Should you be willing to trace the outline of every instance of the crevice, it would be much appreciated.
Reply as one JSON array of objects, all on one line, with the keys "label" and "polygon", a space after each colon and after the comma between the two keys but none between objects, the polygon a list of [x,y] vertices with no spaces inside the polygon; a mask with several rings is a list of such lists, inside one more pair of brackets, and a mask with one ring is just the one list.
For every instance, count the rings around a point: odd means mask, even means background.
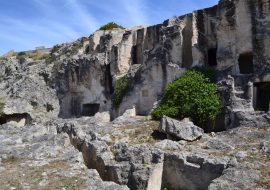
[{"label": "crevice", "polygon": [[17,113],[13,114],[5,114],[0,116],[0,125],[5,124],[10,124],[20,126],[24,126],[30,124],[32,120],[31,116],[27,113]]}]

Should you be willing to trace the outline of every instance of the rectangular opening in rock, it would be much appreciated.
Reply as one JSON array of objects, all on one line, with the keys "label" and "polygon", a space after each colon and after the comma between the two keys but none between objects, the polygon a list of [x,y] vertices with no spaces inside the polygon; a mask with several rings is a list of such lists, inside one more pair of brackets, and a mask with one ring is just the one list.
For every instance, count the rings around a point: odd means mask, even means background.
[{"label": "rectangular opening in rock", "polygon": [[183,38],[182,55],[182,66],[186,68],[190,68],[191,67],[193,62],[192,49],[192,23],[191,18],[190,20],[187,24],[185,28],[183,29],[182,34]]},{"label": "rectangular opening in rock", "polygon": [[22,127],[29,124],[31,121],[31,116],[29,114],[25,113],[17,113],[13,114],[7,114],[7,115],[5,114],[0,117],[0,125],[5,124],[6,124]]},{"label": "rectangular opening in rock", "polygon": [[250,51],[249,53],[240,54],[239,57],[238,61],[239,65],[240,74],[252,74],[253,72],[253,55]]},{"label": "rectangular opening in rock", "polygon": [[208,65],[211,66],[216,66],[217,64],[217,48],[212,48],[208,50]]},{"label": "rectangular opening in rock", "polygon": [[136,46],[132,46],[131,55],[132,65],[137,64],[137,46],[135,45]]},{"label": "rectangular opening in rock", "polygon": [[[72,115],[73,116],[79,117],[81,112],[81,106],[80,108],[81,103],[81,99],[77,94],[76,96],[74,92],[74,95],[71,99],[71,103],[70,101],[71,107],[70,105],[71,109],[70,112]],[[64,108],[63,112],[67,112],[66,111]]]},{"label": "rectangular opening in rock", "polygon": [[99,111],[100,105],[101,104],[94,104],[88,103],[90,104],[83,104],[82,107],[82,114],[80,115],[85,116],[93,116]]},{"label": "rectangular opening in rock", "polygon": [[259,83],[255,83],[254,86],[254,108],[255,110],[264,111],[269,111],[270,93],[270,82],[261,82]]}]

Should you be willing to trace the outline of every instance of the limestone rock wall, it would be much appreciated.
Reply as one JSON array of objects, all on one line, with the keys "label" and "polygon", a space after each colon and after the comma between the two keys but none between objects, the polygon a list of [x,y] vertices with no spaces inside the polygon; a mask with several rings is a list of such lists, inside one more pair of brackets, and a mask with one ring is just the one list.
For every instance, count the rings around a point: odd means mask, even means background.
[{"label": "limestone rock wall", "polygon": [[5,104],[3,111],[3,115],[0,114],[0,121],[7,122],[11,122],[13,121],[23,126],[25,122],[19,122],[19,120],[27,120],[28,123],[32,119],[36,121],[43,121],[48,119],[57,117],[59,110],[59,105],[57,96],[55,90],[51,88],[49,84],[49,80],[51,73],[51,67],[46,65],[44,61],[40,61],[26,60],[22,64],[18,62],[18,60],[14,58],[10,58],[12,59],[4,60],[0,66],[0,101]]},{"label": "limestone rock wall", "polygon": [[[83,104],[99,104],[99,111],[110,111],[113,118],[123,114],[125,110],[135,107],[138,115],[148,115],[154,105],[161,97],[167,84],[182,75],[186,70],[196,66],[208,65],[216,69],[218,73],[218,82],[226,79],[230,74],[234,79],[235,92],[231,92],[231,98],[233,103],[232,110],[253,111],[254,92],[249,92],[250,96],[244,96],[233,98],[235,94],[248,94],[248,84],[253,84],[270,81],[269,70],[269,31],[270,27],[269,23],[270,13],[269,0],[221,0],[218,5],[189,14],[167,20],[160,24],[152,26],[140,26],[123,30],[119,29],[108,31],[97,31],[86,40],[88,45],[82,47],[86,49],[72,56],[58,59],[61,66],[56,79],[56,85],[61,108],[60,117],[82,116]],[[125,95],[119,107],[115,107],[112,102],[114,88],[117,78],[127,75],[131,81],[130,89]],[[61,55],[65,55],[64,46],[57,53]],[[229,101],[224,99],[224,103]],[[73,46],[70,44],[65,46]]]}]

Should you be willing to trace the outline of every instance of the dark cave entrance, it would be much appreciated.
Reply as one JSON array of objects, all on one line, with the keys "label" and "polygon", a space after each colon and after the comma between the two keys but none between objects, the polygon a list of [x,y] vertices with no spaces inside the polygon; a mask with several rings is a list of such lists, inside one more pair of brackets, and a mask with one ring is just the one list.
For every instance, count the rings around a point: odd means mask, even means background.
[{"label": "dark cave entrance", "polygon": [[101,104],[83,104],[82,107],[82,116],[93,116],[99,111],[100,105]]},{"label": "dark cave entrance", "polygon": [[137,46],[135,45],[136,46],[132,46],[131,54],[131,58],[132,62],[131,61],[132,65],[134,65],[138,63],[137,60]]},{"label": "dark cave entrance", "polygon": [[255,83],[254,86],[254,108],[255,110],[264,111],[269,111],[270,95],[270,82],[261,82],[259,83]]},{"label": "dark cave entrance", "polygon": [[182,57],[182,63],[183,67],[188,68],[190,68],[191,67],[193,62],[192,49],[192,26],[190,23],[183,29],[182,33],[183,39]]},{"label": "dark cave entrance", "polygon": [[207,61],[208,59],[208,65],[211,66],[216,66],[217,64],[217,48],[212,48],[210,49],[209,49],[207,54],[208,58]]},{"label": "dark cave entrance", "polygon": [[0,125],[5,124],[11,122],[17,123],[22,125],[23,126],[30,124],[31,120],[32,120],[30,115],[27,113],[17,113],[13,114],[5,114],[0,117]]},{"label": "dark cave entrance", "polygon": [[250,51],[249,53],[244,53],[239,55],[239,59],[238,59],[240,74],[252,74],[253,72],[253,55]]}]

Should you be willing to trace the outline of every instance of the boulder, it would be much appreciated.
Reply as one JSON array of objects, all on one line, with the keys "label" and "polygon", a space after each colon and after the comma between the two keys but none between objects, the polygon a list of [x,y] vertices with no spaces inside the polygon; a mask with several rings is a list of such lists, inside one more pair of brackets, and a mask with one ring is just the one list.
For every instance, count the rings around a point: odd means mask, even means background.
[{"label": "boulder", "polygon": [[261,151],[266,154],[269,154],[270,156],[270,141],[265,141],[261,143]]},{"label": "boulder", "polygon": [[106,122],[104,123],[109,122],[110,122],[110,113],[108,112],[99,112],[94,115],[94,116],[97,121],[102,122]]},{"label": "boulder", "polygon": [[197,126],[193,124],[194,123],[188,120],[190,119],[184,119],[181,121],[176,120],[165,116],[162,117],[161,122],[158,129],[159,132],[167,134],[168,137],[171,138],[178,140],[194,141],[202,136],[204,132],[203,129],[202,129]]}]

